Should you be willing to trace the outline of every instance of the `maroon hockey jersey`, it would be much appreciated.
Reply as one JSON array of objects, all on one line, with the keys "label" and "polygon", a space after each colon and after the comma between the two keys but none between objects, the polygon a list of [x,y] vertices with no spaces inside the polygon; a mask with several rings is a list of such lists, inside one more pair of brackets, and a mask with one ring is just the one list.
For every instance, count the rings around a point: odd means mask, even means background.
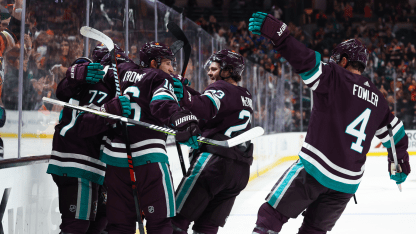
[{"label": "maroon hockey jersey", "polygon": [[[222,140],[228,139],[237,133],[246,131],[251,128],[251,120],[253,116],[252,101],[252,97],[249,91],[243,87],[233,85],[223,80],[218,80],[207,87],[202,95],[188,87],[186,87],[188,91],[189,100],[181,100],[181,106],[191,111],[200,121],[200,128],[204,137]],[[212,153],[221,154],[219,155],[252,164],[252,147],[246,152],[239,151],[238,147],[234,147],[229,150],[222,147],[218,147],[206,145],[202,145],[201,151],[207,150]]]},{"label": "maroon hockey jersey", "polygon": [[[121,90],[125,94],[129,95],[131,103],[132,112],[129,118],[160,126],[168,125],[170,117],[173,113],[181,110],[174,94],[172,77],[161,70],[149,68],[140,69],[139,66],[133,63],[123,63],[118,66]],[[128,128],[130,144],[132,152],[133,165],[137,166],[149,163],[161,162],[168,163],[168,158],[166,148],[167,134],[131,124]],[[124,167],[128,167],[126,148],[122,134],[121,133],[107,138],[105,142],[101,157],[102,161],[113,166]]]},{"label": "maroon hockey jersey", "polygon": [[[99,158],[101,145],[106,136],[106,132],[110,127],[103,117],[88,113],[80,112],[66,107],[62,110],[59,121],[59,124],[55,126],[55,132],[53,137],[53,141],[51,157],[47,171],[47,173],[55,174],[61,176],[65,175],[71,177],[83,178],[98,184],[102,184],[104,180],[105,170],[105,163],[101,162]],[[101,81],[96,84],[83,84],[76,87],[70,86],[68,80],[71,77],[65,77],[59,84],[56,92],[59,100],[73,104],[92,108],[98,110],[100,106],[113,98],[115,94],[115,90],[112,84],[107,84]]]},{"label": "maroon hockey jersey", "polygon": [[323,63],[319,53],[309,49],[289,35],[283,42],[275,47],[301,76],[303,80],[313,91],[314,104],[305,141],[299,155],[306,171],[323,185],[331,189],[347,193],[355,193],[361,181],[365,168],[366,155],[369,150],[373,136],[377,136],[388,150],[391,158],[391,147],[387,130],[387,125],[392,124],[398,160],[409,160],[407,151],[408,139],[401,121],[391,113],[387,101],[371,81],[366,77],[352,73],[334,63]]}]

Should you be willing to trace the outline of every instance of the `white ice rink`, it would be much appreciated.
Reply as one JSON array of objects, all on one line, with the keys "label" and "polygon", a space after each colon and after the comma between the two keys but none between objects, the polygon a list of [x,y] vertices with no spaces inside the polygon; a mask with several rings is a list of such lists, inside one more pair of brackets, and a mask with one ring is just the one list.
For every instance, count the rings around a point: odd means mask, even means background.
[{"label": "white ice rink", "polygon": [[[394,181],[390,180],[388,175],[386,157],[367,157],[365,176],[356,194],[358,204],[356,205],[352,199],[341,217],[333,229],[330,233],[339,234],[367,234],[416,233],[416,157],[411,155],[410,160],[413,171],[402,185],[403,189],[403,193],[400,193]],[[255,224],[258,209],[261,204],[265,202],[265,198],[275,183],[285,170],[289,167],[292,162],[288,162],[280,165],[267,173],[251,181],[246,188],[237,198],[235,204],[224,228],[220,228],[219,233],[224,234],[250,234]],[[292,219],[284,225],[281,234],[296,234],[302,222],[303,216],[300,215],[297,219]]]}]

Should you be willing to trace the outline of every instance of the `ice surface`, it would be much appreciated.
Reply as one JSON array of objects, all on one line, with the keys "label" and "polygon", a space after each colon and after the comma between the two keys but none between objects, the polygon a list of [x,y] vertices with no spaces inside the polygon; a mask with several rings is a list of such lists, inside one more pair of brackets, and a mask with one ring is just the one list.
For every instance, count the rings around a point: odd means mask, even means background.
[{"label": "ice surface", "polygon": [[[356,205],[352,199],[341,217],[333,229],[330,233],[339,234],[363,233],[367,234],[416,233],[416,175],[415,171],[410,174],[403,186],[403,192],[400,193],[394,181],[390,180],[388,175],[386,157],[368,157],[367,159],[365,175],[356,194],[358,204]],[[237,198],[231,213],[224,228],[220,228],[218,233],[223,234],[251,234],[256,221],[258,208],[265,202],[265,198],[275,183],[292,162],[282,164],[265,174],[255,179],[248,184],[246,188]],[[296,219],[292,219],[284,225],[281,234],[296,234],[302,222],[303,216],[300,216]],[[412,169],[416,170],[416,157],[412,156],[410,158]]]}]

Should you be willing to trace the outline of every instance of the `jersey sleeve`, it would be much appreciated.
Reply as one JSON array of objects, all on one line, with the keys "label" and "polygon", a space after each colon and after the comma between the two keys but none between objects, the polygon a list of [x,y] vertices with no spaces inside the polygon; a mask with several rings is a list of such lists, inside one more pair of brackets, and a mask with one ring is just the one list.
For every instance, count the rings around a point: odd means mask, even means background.
[{"label": "jersey sleeve", "polygon": [[335,79],[331,79],[335,65],[331,63],[323,63],[321,60],[321,55],[320,53],[307,48],[304,44],[298,41],[294,38],[292,36],[288,36],[281,44],[274,47],[290,64],[294,68],[295,72],[299,74],[306,85],[314,91],[318,93],[328,93],[332,84]]},{"label": "jersey sleeve", "polygon": [[150,105],[150,110],[152,115],[158,119],[164,124],[169,125],[169,120],[171,115],[176,112],[181,110],[177,99],[174,93],[173,82],[172,78],[168,75],[164,75],[159,72],[152,82],[151,96]]},{"label": "jersey sleeve", "polygon": [[210,120],[216,116],[221,107],[221,101],[219,97],[222,96],[221,99],[225,93],[212,85],[207,87],[203,94],[201,94],[187,86],[185,92],[188,92],[188,95],[184,96],[184,99],[189,98],[186,100],[181,101],[181,106],[189,110],[199,119]]},{"label": "jersey sleeve", "polygon": [[99,134],[104,132],[111,128],[107,121],[105,121],[105,118],[94,114],[82,112],[75,117],[75,121],[73,127],[67,131],[70,131],[77,136],[81,138],[85,138],[92,137]]},{"label": "jersey sleeve", "polygon": [[388,110],[381,124],[375,134],[376,137],[379,138],[383,145],[387,148],[389,157],[391,161],[393,161],[391,145],[390,137],[387,126],[389,123],[392,127],[392,130],[395,147],[397,155],[397,158],[400,162],[402,159],[409,162],[409,156],[407,151],[408,145],[408,138],[406,134],[404,129],[403,122],[396,117]]}]

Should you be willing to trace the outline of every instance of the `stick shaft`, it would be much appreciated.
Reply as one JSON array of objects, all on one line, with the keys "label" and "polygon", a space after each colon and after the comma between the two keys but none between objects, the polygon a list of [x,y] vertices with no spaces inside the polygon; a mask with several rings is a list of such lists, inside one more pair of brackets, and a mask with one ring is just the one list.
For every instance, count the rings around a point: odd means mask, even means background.
[{"label": "stick shaft", "polygon": [[[395,175],[395,173],[400,171],[398,163],[396,151],[395,146],[394,138],[392,130],[392,126],[390,124],[386,127],[388,128],[388,133],[390,137],[390,141],[391,145],[392,153],[395,166],[395,171],[392,171],[392,174]],[[397,184],[399,191],[402,192],[402,189],[401,184]]]}]

